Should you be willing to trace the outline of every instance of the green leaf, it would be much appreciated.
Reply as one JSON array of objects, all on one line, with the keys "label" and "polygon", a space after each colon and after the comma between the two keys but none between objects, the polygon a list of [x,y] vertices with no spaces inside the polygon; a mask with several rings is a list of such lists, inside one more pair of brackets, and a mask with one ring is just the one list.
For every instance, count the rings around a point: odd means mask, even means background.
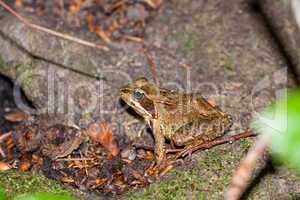
[{"label": "green leaf", "polygon": [[50,193],[42,192],[36,192],[38,193],[31,194],[27,194],[18,196],[13,199],[14,200],[57,200],[76,200],[75,198],[65,195],[59,195]]},{"label": "green leaf", "polygon": [[256,116],[255,120],[252,124],[252,127],[262,134],[272,134],[272,139],[270,147],[274,157],[278,159],[297,171],[300,172],[300,90],[295,90],[285,98],[283,98],[265,110],[262,115]]}]

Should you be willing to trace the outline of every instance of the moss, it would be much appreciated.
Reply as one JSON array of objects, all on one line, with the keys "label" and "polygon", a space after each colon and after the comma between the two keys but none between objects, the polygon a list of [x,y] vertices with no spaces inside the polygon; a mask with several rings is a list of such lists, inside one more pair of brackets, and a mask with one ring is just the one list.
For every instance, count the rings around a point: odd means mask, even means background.
[{"label": "moss", "polygon": [[17,76],[19,83],[22,87],[25,90],[29,90],[30,92],[30,88],[34,87],[32,86],[33,82],[36,78],[34,77],[39,76],[35,70],[34,68],[35,64],[34,62],[30,62],[26,64],[20,64],[15,66]]},{"label": "moss", "polygon": [[3,59],[0,54],[0,71],[2,72],[6,72],[4,71],[10,70],[9,64],[8,66],[7,64]]},{"label": "moss", "polygon": [[[0,54],[0,72],[4,73],[5,74],[10,74],[13,76],[11,77],[16,77],[20,80],[22,85],[25,84],[25,86],[27,86],[31,85],[32,81],[33,65],[33,63],[31,62],[27,64],[9,64],[4,61]],[[21,76],[21,80],[20,78]]]},{"label": "moss", "polygon": [[155,183],[144,189],[141,193],[135,194],[125,199],[137,200],[140,199],[151,199],[153,198],[166,200],[173,199],[205,199],[205,195],[203,191],[203,178],[199,177],[196,171],[192,170],[185,170],[183,171],[178,169],[172,171],[169,176],[173,178],[169,179],[160,183]]},{"label": "moss", "polygon": [[5,66],[5,64],[1,56],[0,57],[0,69],[4,68]]},{"label": "moss", "polygon": [[10,198],[11,198],[18,195],[26,193],[43,192],[48,192],[56,194],[66,195],[70,195],[70,194],[72,190],[66,187],[61,185],[55,181],[53,180],[48,179],[42,176],[36,175],[34,175],[30,173],[23,173],[17,172],[12,170],[12,171],[1,172],[0,175],[0,187],[4,188],[9,199]]},{"label": "moss", "polygon": [[128,54],[127,52],[127,58],[128,62],[130,62],[134,61],[134,54],[133,54],[129,52]]},{"label": "moss", "polygon": [[169,200],[170,199],[221,199],[231,180],[232,174],[240,160],[247,151],[252,143],[252,139],[245,139],[233,144],[238,146],[239,151],[237,152],[232,150],[237,148],[232,146],[232,144],[223,145],[204,151],[197,153],[197,159],[190,168],[186,168],[187,160],[184,165],[170,172],[166,178],[166,180],[164,180],[159,183],[155,183],[135,194],[129,194],[126,199],[138,200],[141,199],[152,199],[152,198]]}]

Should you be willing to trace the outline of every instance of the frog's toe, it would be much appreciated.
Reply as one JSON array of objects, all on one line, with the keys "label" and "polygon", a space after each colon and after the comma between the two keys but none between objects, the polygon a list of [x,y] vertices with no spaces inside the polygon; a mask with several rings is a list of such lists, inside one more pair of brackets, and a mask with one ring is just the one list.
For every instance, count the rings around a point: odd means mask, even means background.
[{"label": "frog's toe", "polygon": [[189,157],[191,157],[193,152],[195,151],[194,147],[192,146],[187,146],[189,147],[185,147],[182,151],[178,152],[175,156],[175,159],[177,159],[188,156]]}]

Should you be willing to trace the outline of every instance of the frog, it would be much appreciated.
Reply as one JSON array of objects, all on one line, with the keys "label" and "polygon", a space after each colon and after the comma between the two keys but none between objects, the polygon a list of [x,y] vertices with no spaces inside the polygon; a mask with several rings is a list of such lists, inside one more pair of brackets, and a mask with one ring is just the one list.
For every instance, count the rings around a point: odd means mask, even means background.
[{"label": "frog", "polygon": [[169,140],[173,147],[184,149],[186,151],[193,149],[195,147],[223,136],[230,128],[232,124],[232,119],[230,115],[225,113],[217,106],[211,103],[198,93],[188,93],[162,88],[151,82],[146,77],[139,77],[131,83],[120,88],[120,96],[122,100],[132,108],[138,114],[143,118],[152,130],[155,143],[154,151],[157,164],[163,163],[166,158],[165,140]]}]

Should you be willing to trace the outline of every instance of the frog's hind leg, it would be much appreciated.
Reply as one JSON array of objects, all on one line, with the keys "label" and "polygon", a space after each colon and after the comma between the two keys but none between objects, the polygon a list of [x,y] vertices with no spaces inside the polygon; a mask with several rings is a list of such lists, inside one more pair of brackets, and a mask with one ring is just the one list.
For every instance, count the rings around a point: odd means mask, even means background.
[{"label": "frog's hind leg", "polygon": [[186,156],[191,157],[192,153],[203,148],[205,148],[205,144],[208,144],[214,141],[214,140],[218,140],[220,138],[216,138],[212,140],[206,140],[208,141],[203,140],[199,140],[196,142],[190,145],[185,146],[181,151],[176,154],[174,158],[177,159],[182,158],[180,157],[184,157]]},{"label": "frog's hind leg", "polygon": [[175,158],[177,159],[178,158],[183,157],[187,155],[191,155],[192,153],[205,145],[205,143],[208,143],[224,135],[224,133],[228,128],[229,127],[224,127],[223,119],[217,118],[218,119],[210,120],[200,120],[198,124],[197,122],[193,122],[194,127],[191,127],[189,123],[184,127],[183,127],[177,131],[180,132],[176,135],[181,137],[174,137],[174,142],[178,144],[179,146],[183,145],[185,146],[182,151],[176,154]]}]

